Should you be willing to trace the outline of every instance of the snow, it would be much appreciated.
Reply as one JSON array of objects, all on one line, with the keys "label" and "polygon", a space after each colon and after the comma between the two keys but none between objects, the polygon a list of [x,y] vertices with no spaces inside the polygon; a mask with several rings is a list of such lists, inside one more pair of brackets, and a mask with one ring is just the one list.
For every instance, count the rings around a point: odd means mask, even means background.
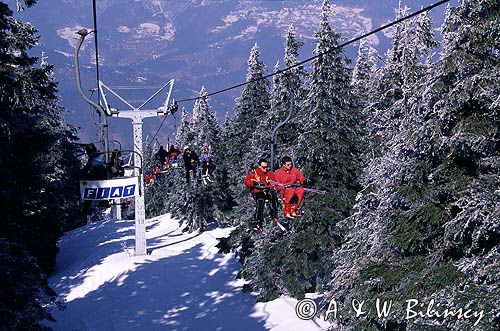
[{"label": "snow", "polygon": [[[257,27],[264,28],[270,26],[275,26],[285,32],[292,23],[296,29],[296,33],[302,38],[309,39],[314,38],[314,33],[319,24],[321,9],[321,2],[306,5],[290,6],[283,2],[283,8],[278,10],[274,10],[258,5],[254,1],[246,4],[240,3],[239,9],[231,12],[221,19],[224,24],[218,26],[211,30],[212,33],[220,33],[234,26],[234,23],[243,20],[249,20],[250,27],[245,28],[242,32],[233,32],[238,35],[225,38],[228,40],[249,39],[258,31]],[[364,8],[336,6],[332,6],[332,13],[330,21],[333,27],[347,36],[360,35],[369,31],[372,29],[372,19],[364,16]],[[370,36],[369,38],[372,44],[376,45],[380,42],[377,36]]]},{"label": "snow", "polygon": [[233,37],[229,37],[226,39],[231,40],[237,40],[239,39],[246,40],[248,39],[258,31],[258,27],[256,26],[251,26],[249,27],[248,27],[244,30],[240,32],[242,33],[238,35]]},{"label": "snow", "polygon": [[74,54],[69,53],[58,50],[54,50],[54,52],[61,54],[66,57],[69,58],[74,57]]},{"label": "snow", "polygon": [[[157,24],[148,22],[139,24],[135,30],[135,38],[139,39],[144,38],[154,38],[160,40],[172,41],[175,36],[175,28],[173,24],[168,22],[164,24],[163,29]],[[127,27],[121,26],[121,32],[130,32],[129,30],[123,29]]]},{"label": "snow", "polygon": [[160,30],[160,26],[156,24],[152,23],[143,23],[139,25],[137,29],[137,34],[142,37],[149,35],[158,35]]},{"label": "snow", "polygon": [[[76,46],[80,37],[77,33],[79,30],[84,29],[84,28],[85,27],[78,25],[73,26],[75,27],[65,27],[58,30],[57,31],[58,36],[63,39],[67,41],[71,48],[76,48]],[[82,45],[82,49],[85,49],[85,46],[91,43],[92,38],[89,38],[85,39]],[[89,28],[85,28],[89,31],[92,30]]]},{"label": "snow", "polygon": [[244,281],[235,278],[240,266],[231,254],[219,254],[215,246],[218,242],[217,238],[227,236],[232,228],[214,228],[201,233],[183,233],[175,219],[165,216],[147,220],[148,256],[133,256],[134,234],[134,220],[111,220],[98,223],[93,223],[65,234],[59,242],[60,249],[54,274],[49,280],[49,284],[66,303],[66,310],[52,310],[57,323],[45,322],[55,330],[276,330],[318,330],[328,325],[320,319],[310,321],[301,320],[295,316],[295,299],[284,297],[265,303],[255,303],[255,294],[242,293]]},{"label": "snow", "polygon": [[118,26],[117,29],[118,32],[123,33],[130,33],[131,29],[129,27],[125,26],[121,25],[123,26]]}]

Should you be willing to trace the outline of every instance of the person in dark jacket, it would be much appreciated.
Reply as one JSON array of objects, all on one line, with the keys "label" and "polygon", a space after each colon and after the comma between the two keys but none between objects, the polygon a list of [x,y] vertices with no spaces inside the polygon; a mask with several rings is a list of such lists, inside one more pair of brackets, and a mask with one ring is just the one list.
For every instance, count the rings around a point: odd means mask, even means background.
[{"label": "person in dark jacket", "polygon": [[[83,180],[103,180],[107,178],[107,173],[104,154],[99,152],[95,145],[91,143],[87,145],[86,144],[85,149],[88,159],[82,171],[82,176],[81,176]],[[84,213],[88,218],[92,213],[92,200],[85,200],[83,204],[83,209]]]},{"label": "person in dark jacket", "polygon": [[160,164],[160,165],[162,168],[164,164],[167,160],[168,154],[166,150],[165,150],[163,146],[160,146],[160,147],[157,153],[155,154],[157,159]]},{"label": "person in dark jacket", "polygon": [[197,154],[188,146],[187,145],[184,149],[183,157],[184,165],[186,173],[186,177],[187,183],[190,183],[191,173],[192,171],[192,176],[196,178],[197,166],[199,162],[199,158]]},{"label": "person in dark jacket", "polygon": [[270,184],[271,181],[275,181],[275,176],[273,172],[269,170],[269,165],[266,159],[260,159],[258,162],[258,166],[247,174],[244,180],[244,185],[251,189],[252,196],[256,202],[256,219],[258,223],[257,231],[262,232],[264,219],[264,208],[266,199],[270,201],[270,215],[274,222],[278,222],[277,213],[277,195],[274,186]]},{"label": "person in dark jacket", "polygon": [[106,179],[107,175],[105,160],[105,154],[99,152],[94,144],[91,143],[85,146],[86,153],[88,157],[88,161],[84,167],[82,177],[83,179],[92,180],[102,180]]},{"label": "person in dark jacket", "polygon": [[115,149],[111,154],[110,162],[111,170],[111,174],[113,178],[118,177],[123,177],[124,175],[124,163],[121,152],[117,149]]}]

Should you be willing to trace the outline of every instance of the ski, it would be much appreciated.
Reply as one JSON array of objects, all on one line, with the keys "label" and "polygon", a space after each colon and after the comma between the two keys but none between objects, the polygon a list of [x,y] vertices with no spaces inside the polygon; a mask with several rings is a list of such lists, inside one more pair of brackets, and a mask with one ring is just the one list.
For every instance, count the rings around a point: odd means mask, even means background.
[{"label": "ski", "polygon": [[[267,225],[265,230],[264,227],[254,227],[253,230],[259,235],[266,236],[264,237],[269,237],[270,233],[270,227],[267,227]],[[287,234],[289,232],[288,229],[278,220],[276,219],[271,221],[271,223],[276,224],[276,225],[280,230],[283,234]]]},{"label": "ski", "polygon": [[209,175],[204,175],[203,174],[202,179],[204,185],[210,185],[208,184],[213,183],[213,181],[210,177]]},{"label": "ski", "polygon": [[288,230],[278,221],[275,222],[278,226],[284,233],[288,233]]}]

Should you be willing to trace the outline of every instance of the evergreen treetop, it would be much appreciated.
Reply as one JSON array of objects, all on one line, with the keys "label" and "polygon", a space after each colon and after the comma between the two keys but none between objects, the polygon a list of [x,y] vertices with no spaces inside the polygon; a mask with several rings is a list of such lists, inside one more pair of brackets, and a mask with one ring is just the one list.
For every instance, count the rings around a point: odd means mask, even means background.
[{"label": "evergreen treetop", "polygon": [[191,125],[191,131],[193,138],[192,143],[196,146],[202,147],[206,145],[210,146],[216,150],[219,144],[221,131],[220,127],[216,119],[216,115],[208,103],[209,99],[207,95],[208,93],[203,86],[198,97],[200,97],[195,103],[193,111],[193,117]]}]

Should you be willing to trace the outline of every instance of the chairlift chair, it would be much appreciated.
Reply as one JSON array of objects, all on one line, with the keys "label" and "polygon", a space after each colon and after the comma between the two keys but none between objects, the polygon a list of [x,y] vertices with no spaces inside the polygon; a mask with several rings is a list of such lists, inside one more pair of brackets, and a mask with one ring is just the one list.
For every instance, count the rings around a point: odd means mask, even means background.
[{"label": "chairlift chair", "polygon": [[[134,165],[131,156],[138,153],[132,150],[112,150],[114,151],[96,152],[92,161],[89,157],[86,167],[89,166],[88,172],[80,182],[80,189],[81,199],[92,205],[97,203],[101,206],[107,206],[121,204],[127,204],[119,201],[122,199],[132,198],[137,195],[141,195],[143,190],[140,179],[142,174],[142,161],[139,154],[140,165]],[[139,168],[139,176],[133,176],[133,170]],[[107,153],[110,158],[104,158]],[[105,159],[109,159],[107,165]]]}]

